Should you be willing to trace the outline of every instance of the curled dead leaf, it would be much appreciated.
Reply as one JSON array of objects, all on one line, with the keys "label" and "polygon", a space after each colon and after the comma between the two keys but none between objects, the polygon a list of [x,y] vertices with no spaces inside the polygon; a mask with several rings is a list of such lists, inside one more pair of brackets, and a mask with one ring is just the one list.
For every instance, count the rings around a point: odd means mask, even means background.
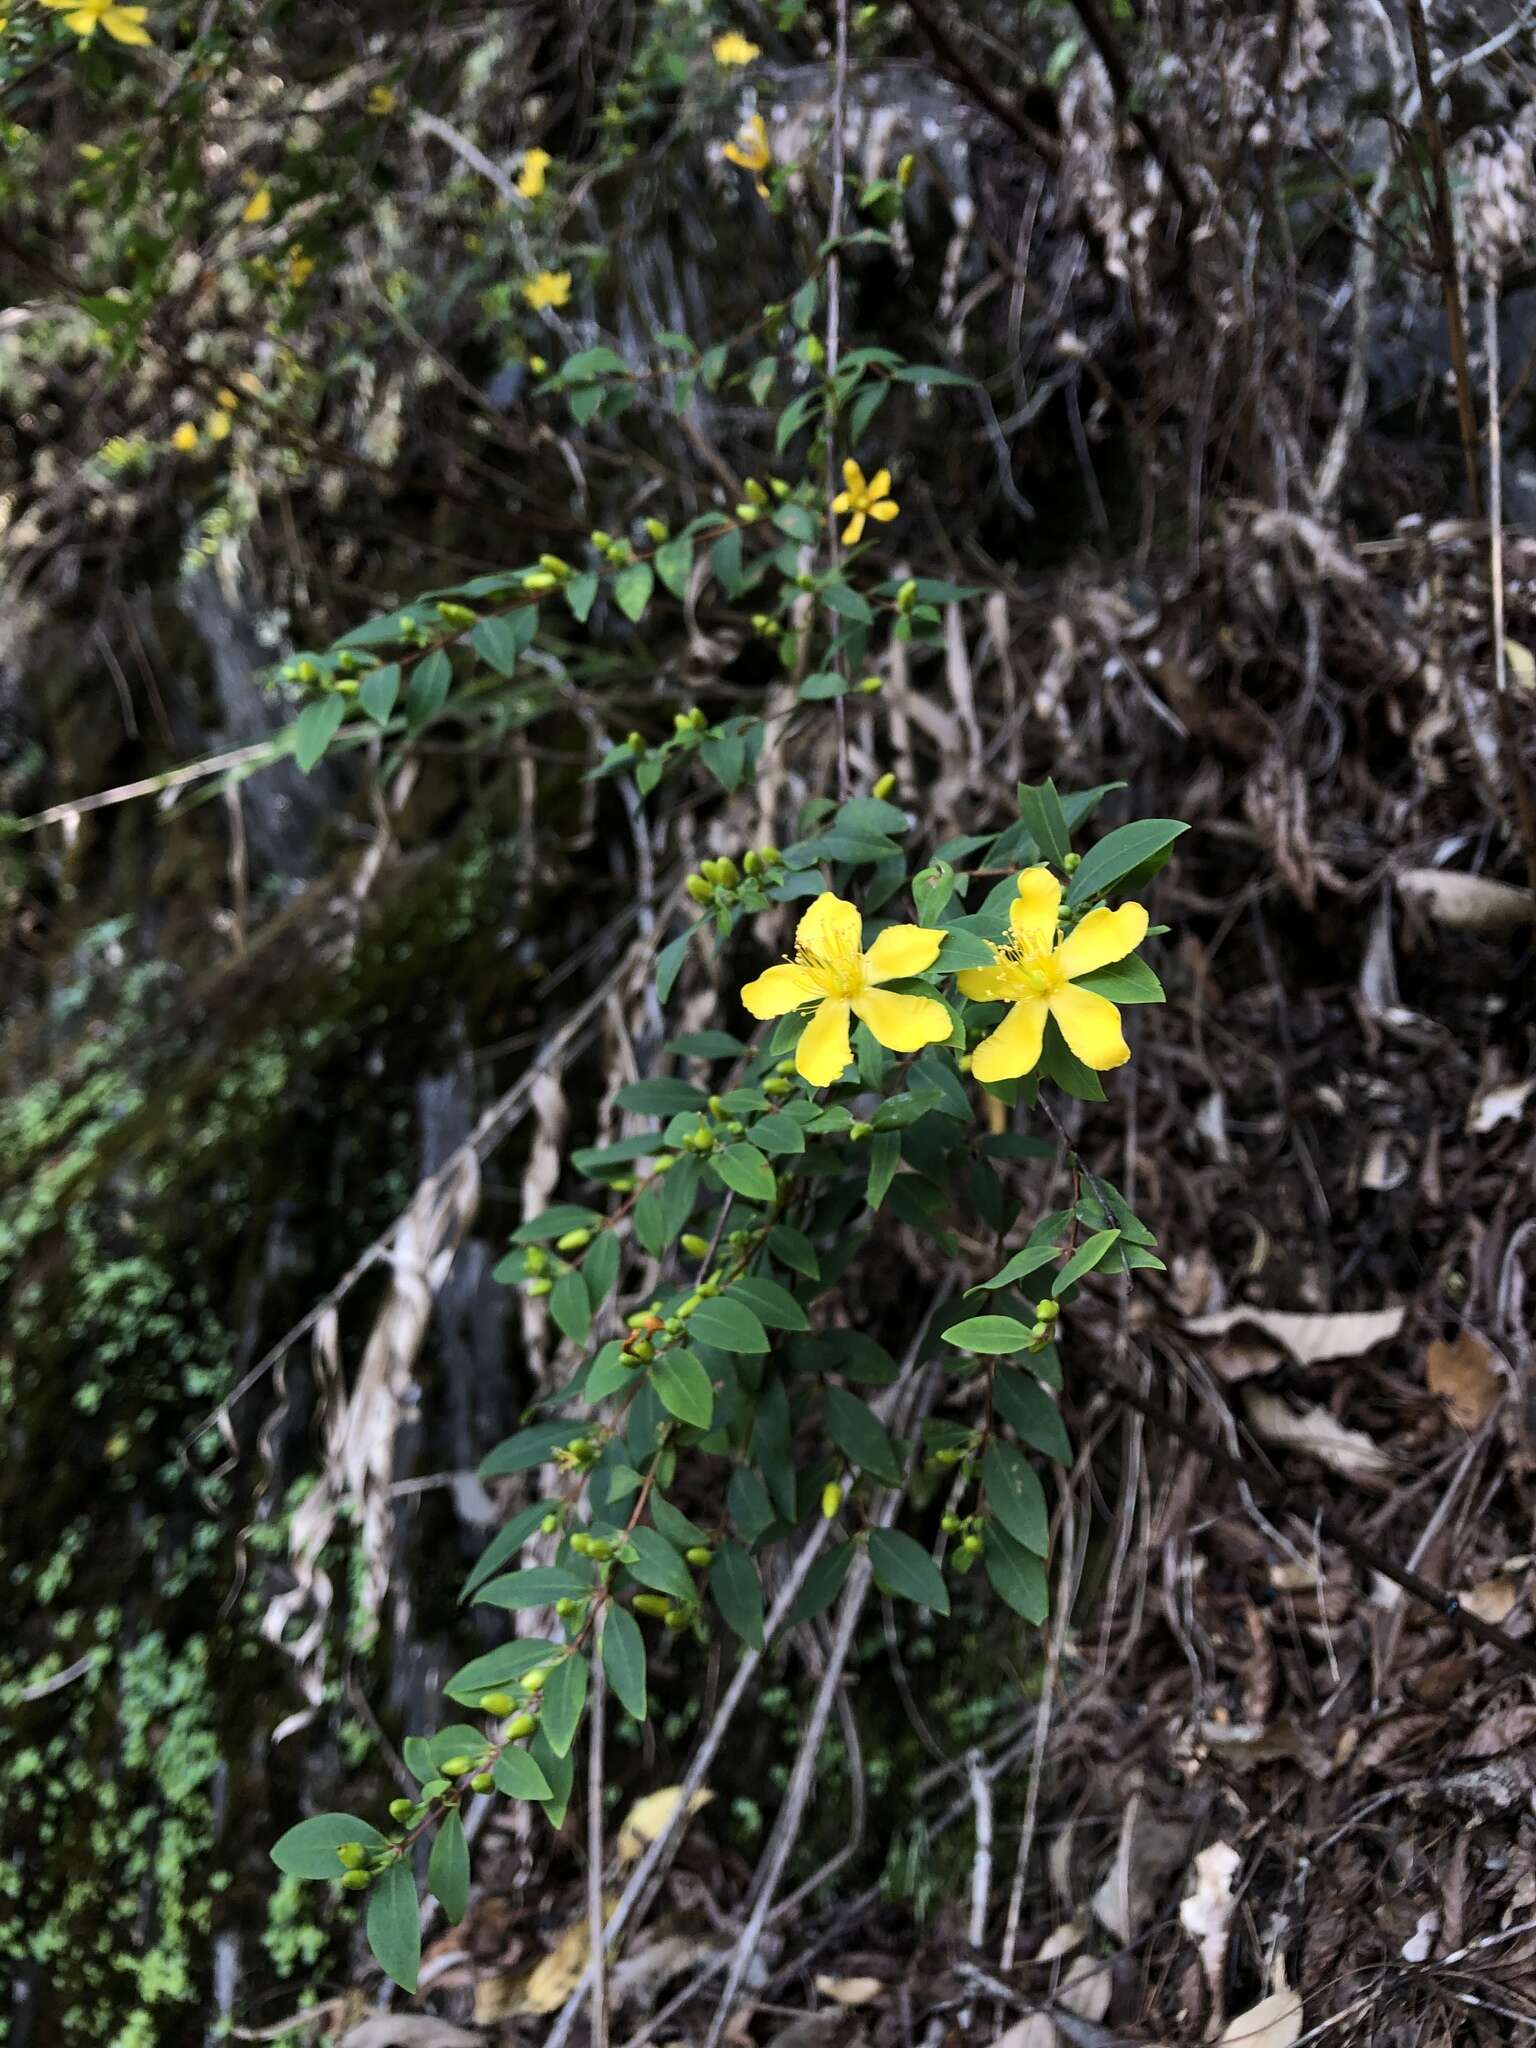
[{"label": "curled dead leaf", "polygon": [[1413,869],[1397,876],[1397,889],[1406,900],[1423,908],[1433,921],[1449,929],[1488,933],[1512,929],[1536,919],[1536,896],[1531,890],[1477,875],[1442,869]]},{"label": "curled dead leaf", "polygon": [[1475,1135],[1485,1134],[1503,1122],[1520,1117],[1536,1085],[1536,1075],[1520,1081],[1494,1085],[1479,1091],[1470,1108],[1467,1123],[1468,1132]]},{"label": "curled dead leaf", "polygon": [[[1241,1306],[1185,1320],[1185,1329],[1199,1338],[1229,1339],[1236,1330],[1258,1331],[1297,1363],[1304,1365],[1360,1355],[1399,1334],[1406,1311],[1400,1304],[1375,1311],[1301,1312]],[[1219,1372],[1223,1367],[1213,1350],[1212,1361]],[[1230,1377],[1247,1377],[1251,1374],[1239,1371]]]},{"label": "curled dead leaf", "polygon": [[1474,1331],[1463,1329],[1452,1341],[1434,1339],[1427,1348],[1425,1367],[1428,1389],[1444,1400],[1454,1422],[1469,1432],[1480,1428],[1497,1405],[1501,1391],[1500,1377],[1492,1364],[1489,1347]]},{"label": "curled dead leaf", "polygon": [[1302,2033],[1302,2002],[1298,1993],[1282,1988],[1246,2011],[1231,2018],[1218,2038],[1218,2048],[1291,2048]]},{"label": "curled dead leaf", "polygon": [[1200,1959],[1210,1996],[1219,2005],[1230,1923],[1235,1903],[1231,1884],[1242,1862],[1238,1852],[1227,1843],[1219,1841],[1203,1850],[1195,1857],[1195,1889],[1182,1900],[1179,1911],[1181,1924],[1198,1945]]},{"label": "curled dead leaf", "polygon": [[1460,1754],[1465,1761],[1483,1760],[1520,1746],[1536,1737],[1536,1703],[1514,1705],[1488,1715],[1482,1719],[1462,1747]]},{"label": "curled dead leaf", "polygon": [[818,1992],[840,2006],[855,2007],[869,2004],[882,1995],[888,1988],[881,1979],[870,1976],[835,1977],[819,1975],[814,1980]]},{"label": "curled dead leaf", "polygon": [[1496,1574],[1459,1593],[1460,1606],[1477,1618],[1494,1625],[1501,1625],[1507,1620],[1517,1601],[1520,1589],[1518,1578],[1505,1574]]},{"label": "curled dead leaf", "polygon": [[[682,1798],[682,1787],[673,1786],[661,1789],[640,1799],[631,1807],[620,1828],[617,1845],[617,1855],[622,1866],[636,1860],[647,1846],[668,1828]],[[694,1792],[689,1802],[690,1817],[713,1799],[714,1794],[705,1787]]]},{"label": "curled dead leaf", "polygon": [[1278,1396],[1255,1390],[1246,1397],[1247,1420],[1257,1435],[1268,1443],[1302,1451],[1345,1477],[1358,1483],[1384,1485],[1393,1471],[1392,1460],[1361,1431],[1342,1425],[1327,1409],[1315,1404],[1299,1412]]}]

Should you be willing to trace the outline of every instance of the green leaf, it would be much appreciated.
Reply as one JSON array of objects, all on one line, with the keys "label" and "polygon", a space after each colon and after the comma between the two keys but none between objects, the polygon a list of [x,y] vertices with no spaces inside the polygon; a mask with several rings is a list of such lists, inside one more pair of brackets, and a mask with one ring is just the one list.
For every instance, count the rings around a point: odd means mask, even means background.
[{"label": "green leaf", "polygon": [[505,1796],[525,1800],[544,1800],[551,1796],[551,1782],[540,1764],[527,1750],[514,1746],[503,1749],[493,1768],[497,1787]]},{"label": "green leaf", "polygon": [[581,1262],[580,1272],[591,1307],[594,1313],[613,1289],[621,1261],[621,1248],[617,1234],[611,1229],[599,1234]]},{"label": "green leaf", "polygon": [[850,1461],[886,1484],[899,1486],[902,1476],[901,1464],[891,1437],[866,1403],[842,1388],[830,1385],[824,1392],[824,1417],[829,1437]]},{"label": "green leaf", "polygon": [[945,1615],[951,1610],[944,1578],[930,1556],[914,1539],[899,1530],[875,1529],[869,1537],[869,1556],[876,1584],[889,1595],[905,1599]]},{"label": "green leaf", "polygon": [[526,613],[482,619],[471,631],[470,640],[472,646],[485,662],[504,678],[511,677],[515,671],[519,655],[531,635],[525,630],[520,630],[513,620],[523,617],[534,620],[536,615],[531,608]]},{"label": "green leaf", "polygon": [[745,1302],[766,1328],[774,1328],[802,1333],[810,1328],[808,1319],[802,1306],[788,1290],[773,1280],[760,1275],[745,1275],[732,1283],[732,1296]]},{"label": "green leaf", "polygon": [[984,1559],[986,1574],[994,1590],[1007,1605],[1029,1622],[1038,1625],[1044,1622],[1049,1612],[1049,1598],[1044,1570],[1039,1560],[1008,1539],[1001,1530],[994,1528],[989,1533]]},{"label": "green leaf", "polygon": [[1067,821],[1053,781],[1048,779],[1038,786],[1020,785],[1018,792],[1021,818],[1045,858],[1059,866],[1063,865],[1071,849]]},{"label": "green leaf", "polygon": [[808,702],[827,701],[846,696],[852,687],[850,681],[834,671],[817,671],[807,676],[800,685],[797,694],[800,701]]},{"label": "green leaf", "polygon": [[1118,1004],[1163,1003],[1166,998],[1162,984],[1151,968],[1135,956],[1128,956],[1120,961],[1077,978],[1074,985],[1101,995]]},{"label": "green leaf", "polygon": [[977,380],[946,365],[907,365],[893,373],[896,381],[909,384],[928,384],[934,386],[970,386]]},{"label": "green leaf", "polygon": [[751,1140],[763,1151],[781,1155],[799,1154],[805,1150],[804,1132],[794,1119],[780,1112],[757,1120],[751,1128]]},{"label": "green leaf", "polygon": [[953,1325],[943,1333],[944,1341],[961,1349],[984,1355],[1007,1355],[1024,1349],[1030,1341],[1030,1328],[1013,1317],[996,1314],[983,1314]]},{"label": "green leaf", "polygon": [[872,608],[864,597],[840,580],[833,579],[823,586],[819,594],[823,605],[834,613],[862,624],[872,624],[875,616]]},{"label": "green leaf", "polygon": [[855,1556],[855,1544],[849,1540],[818,1557],[809,1570],[798,1595],[783,1623],[783,1630],[787,1632],[825,1611],[837,1597],[847,1577]]},{"label": "green leaf", "polygon": [[608,1609],[601,1642],[603,1667],[612,1690],[632,1719],[643,1722],[647,1713],[647,1669],[644,1636],[630,1611],[616,1603]]},{"label": "green leaf", "polygon": [[292,729],[294,759],[301,773],[309,774],[324,754],[345,716],[346,699],[332,693],[306,705],[299,714]]},{"label": "green leaf", "polygon": [[496,1574],[509,1559],[515,1556],[538,1527],[548,1509],[544,1503],[538,1502],[522,1510],[498,1532],[476,1563],[466,1580],[460,1598],[464,1599],[480,1585]]},{"label": "green leaf", "polygon": [[515,1245],[549,1242],[576,1228],[592,1228],[603,1222],[601,1214],[593,1209],[571,1204],[554,1206],[519,1226],[511,1235],[510,1242]]},{"label": "green leaf", "polygon": [[704,1091],[680,1078],[660,1077],[627,1084],[618,1090],[615,1099],[620,1108],[639,1114],[664,1116],[704,1109],[708,1099]]},{"label": "green leaf", "polygon": [[774,1225],[767,1234],[767,1247],[780,1264],[814,1281],[819,1280],[820,1274],[819,1260],[812,1242],[801,1232],[785,1225]]},{"label": "green leaf", "polygon": [[462,1919],[467,1908],[470,1877],[470,1864],[468,1847],[460,1814],[455,1808],[450,1808],[443,1814],[432,1849],[428,1869],[428,1887],[442,1905],[447,1921],[453,1925]]},{"label": "green leaf", "polygon": [[724,1185],[747,1200],[758,1202],[773,1202],[777,1191],[776,1175],[763,1154],[755,1145],[739,1140],[710,1156],[710,1165]]},{"label": "green leaf", "polygon": [[1066,1044],[1054,1017],[1047,1016],[1039,1070],[1041,1077],[1052,1081],[1074,1099],[1097,1102],[1106,1099],[1098,1073],[1079,1061]]},{"label": "green leaf", "polygon": [[568,1754],[579,1726],[587,1695],[589,1672],[585,1658],[573,1651],[553,1667],[544,1687],[540,1729],[554,1756],[563,1757]]},{"label": "green leaf", "polygon": [[1026,1549],[1040,1556],[1047,1555],[1049,1520],[1043,1489],[1037,1475],[1019,1451],[1010,1444],[994,1439],[988,1446],[982,1460],[982,1475],[990,1508],[1004,1529]]},{"label": "green leaf", "polygon": [[599,578],[597,574],[589,571],[572,576],[560,586],[560,591],[570,611],[579,623],[585,623],[589,616],[599,588]]},{"label": "green leaf", "polygon": [[1073,1284],[1096,1266],[1119,1240],[1122,1233],[1117,1228],[1096,1233],[1085,1241],[1053,1280],[1051,1292],[1057,1299]]},{"label": "green leaf", "polygon": [[728,1295],[702,1300],[690,1320],[690,1333],[696,1340],[726,1352],[755,1354],[767,1352],[771,1346],[759,1317],[743,1302]]},{"label": "green leaf", "polygon": [[478,1467],[481,1479],[507,1476],[530,1469],[551,1459],[555,1450],[579,1433],[578,1425],[569,1420],[536,1425],[520,1432],[491,1451]]},{"label": "green leaf", "polygon": [[675,538],[664,542],[657,550],[653,560],[656,576],[670,593],[680,599],[686,597],[694,554],[693,541],[688,538]]},{"label": "green leaf", "polygon": [[404,708],[408,727],[414,731],[426,725],[440,710],[447,697],[452,679],[452,667],[448,654],[441,648],[436,648],[425,655],[415,666],[408,682]]},{"label": "green leaf", "polygon": [[371,1852],[385,1847],[384,1837],[366,1821],[344,1813],[325,1813],[311,1817],[286,1831],[271,1849],[271,1859],[284,1874],[303,1880],[339,1880],[343,1869],[335,1851],[343,1844],[357,1842]]},{"label": "green leaf", "polygon": [[556,1281],[548,1300],[551,1316],[562,1333],[574,1344],[583,1346],[590,1331],[592,1320],[592,1308],[586,1284],[579,1271],[572,1269],[562,1274]]},{"label": "green leaf", "polygon": [[686,1603],[694,1599],[696,1590],[689,1568],[676,1548],[655,1530],[643,1524],[631,1531],[629,1543],[637,1555],[626,1562],[626,1569],[642,1585]]},{"label": "green leaf", "polygon": [[717,1553],[710,1570],[709,1590],[715,1605],[728,1626],[751,1650],[764,1650],[764,1606],[757,1569],[744,1548],[736,1541],[726,1541]]},{"label": "green leaf", "polygon": [[540,1727],[530,1741],[529,1750],[551,1789],[548,1798],[543,1801],[543,1809],[551,1827],[558,1828],[562,1825],[569,1803],[575,1775],[574,1760],[568,1755],[556,1756]]},{"label": "green leaf", "polygon": [[708,1373],[694,1353],[685,1349],[669,1349],[658,1356],[648,1369],[650,1381],[666,1410],[686,1424],[708,1430],[713,1417],[714,1391]]},{"label": "green leaf", "polygon": [[386,724],[391,715],[399,692],[401,673],[398,664],[391,663],[374,670],[360,682],[357,701],[363,712],[381,726]]},{"label": "green leaf", "polygon": [[742,584],[742,535],[738,529],[733,529],[714,542],[710,549],[710,562],[713,573],[728,597],[734,598],[740,591]]},{"label": "green leaf", "polygon": [[999,1368],[994,1376],[993,1397],[998,1412],[1025,1444],[1064,1465],[1072,1463],[1071,1445],[1057,1405],[1035,1381],[1007,1368]]},{"label": "green leaf", "polygon": [[652,566],[644,561],[627,565],[615,578],[614,597],[620,610],[633,622],[637,622],[643,615],[654,588],[655,576]]},{"label": "green leaf", "polygon": [[[1052,1263],[1057,1255],[1056,1248],[1050,1245],[1027,1246],[1014,1253],[997,1273],[978,1283],[978,1289],[997,1290],[1026,1278],[1039,1269]],[[973,1293],[977,1289],[966,1290]]]},{"label": "green leaf", "polygon": [[668,1000],[684,962],[691,939],[704,921],[700,920],[668,943],[657,956],[656,993],[659,1002],[664,1003]]},{"label": "green leaf", "polygon": [[368,1888],[367,1942],[380,1967],[401,1989],[413,1994],[417,1987],[421,1949],[421,1935],[416,1889],[407,1859],[392,1863]]},{"label": "green leaf", "polygon": [[532,1566],[523,1570],[492,1579],[478,1590],[475,1604],[487,1604],[511,1610],[521,1610],[552,1604],[561,1598],[579,1599],[589,1597],[593,1590],[592,1583],[561,1566]]},{"label": "green leaf", "polygon": [[901,1140],[898,1130],[877,1131],[869,1146],[869,1166],[865,1198],[870,1209],[878,1211],[891,1187],[901,1158]]},{"label": "green leaf", "polygon": [[478,1707],[482,1695],[487,1691],[504,1690],[534,1668],[548,1663],[561,1650],[559,1645],[547,1640],[530,1637],[519,1637],[500,1644],[492,1650],[472,1660],[454,1674],[445,1687],[450,1698],[467,1705]]},{"label": "green leaf", "polygon": [[1183,822],[1170,819],[1142,819],[1112,832],[1090,849],[1071,879],[1067,894],[1069,902],[1075,906],[1112,891],[1117,885],[1148,878],[1162,865],[1173,842],[1190,828]]}]

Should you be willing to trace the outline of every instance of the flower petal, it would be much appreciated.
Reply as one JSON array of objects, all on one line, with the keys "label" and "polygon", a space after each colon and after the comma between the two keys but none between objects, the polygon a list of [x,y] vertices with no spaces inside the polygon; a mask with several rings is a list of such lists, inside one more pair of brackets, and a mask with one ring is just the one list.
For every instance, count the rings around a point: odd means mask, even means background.
[{"label": "flower petal", "polygon": [[1061,886],[1056,876],[1045,866],[1036,866],[1021,872],[1017,882],[1017,899],[1010,907],[1010,924],[1016,943],[1026,952],[1051,951],[1056,939]]},{"label": "flower petal", "polygon": [[1048,1005],[1043,997],[1032,997],[1014,1004],[999,1027],[977,1047],[972,1057],[971,1072],[980,1081],[991,1082],[1022,1077],[1032,1071],[1040,1058]]},{"label": "flower petal", "polygon": [[820,996],[822,992],[802,968],[789,963],[771,966],[762,976],[741,988],[740,999],[751,1015],[760,1020],[779,1017]]},{"label": "flower petal", "polygon": [[841,515],[850,511],[852,501],[850,492],[844,491],[837,494],[832,501],[831,509],[834,514]]},{"label": "flower petal", "polygon": [[910,925],[892,925],[878,934],[864,956],[865,979],[870,985],[922,973],[935,962],[946,935],[943,930]]},{"label": "flower petal", "polygon": [[865,480],[861,468],[857,462],[850,458],[845,460],[842,466],[842,474],[849,491],[862,496],[866,490]]},{"label": "flower petal", "polygon": [[850,1005],[846,999],[828,998],[820,1003],[797,1044],[795,1059],[797,1072],[813,1087],[829,1086],[838,1080],[852,1060],[850,1037]]},{"label": "flower petal", "polygon": [[867,488],[870,498],[883,498],[889,495],[891,488],[891,473],[888,468],[882,468],[869,480]]},{"label": "flower petal", "polygon": [[954,1026],[944,1005],[932,999],[872,989],[852,999],[852,1011],[882,1046],[892,1051],[906,1053],[948,1039]]},{"label": "flower petal", "polygon": [[855,545],[862,536],[866,521],[866,513],[862,510],[856,511],[841,535],[843,545]]},{"label": "flower petal", "polygon": [[868,506],[868,515],[883,524],[898,518],[900,509],[898,504],[894,499],[886,498]]},{"label": "flower petal", "polygon": [[1120,1011],[1111,1001],[1095,993],[1069,984],[1055,991],[1049,998],[1049,1008],[1070,1050],[1083,1064],[1096,1071],[1108,1071],[1127,1062],[1131,1054],[1122,1033]]},{"label": "flower petal", "polygon": [[1091,911],[1063,941],[1057,957],[1068,979],[1072,980],[1120,960],[1132,952],[1145,936],[1149,921],[1147,910],[1137,903],[1127,903],[1115,910],[1102,906]]},{"label": "flower petal", "polygon": [[961,994],[973,1001],[985,1002],[1018,1000],[1018,989],[1008,971],[1000,965],[986,968],[964,970],[956,976],[956,984]]},{"label": "flower petal", "polygon": [[796,932],[796,950],[821,960],[848,957],[850,966],[862,949],[862,919],[857,907],[828,891],[818,896],[800,919]]}]

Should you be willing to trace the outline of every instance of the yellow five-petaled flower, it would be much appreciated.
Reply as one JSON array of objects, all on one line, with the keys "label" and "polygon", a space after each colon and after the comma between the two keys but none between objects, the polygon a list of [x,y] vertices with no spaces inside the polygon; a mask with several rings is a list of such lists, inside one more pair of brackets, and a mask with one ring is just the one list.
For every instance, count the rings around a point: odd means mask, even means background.
[{"label": "yellow five-petaled flower", "polygon": [[809,1007],[811,1011],[794,1053],[797,1072],[814,1087],[835,1083],[851,1062],[850,1020],[857,1017],[884,1048],[905,1054],[949,1038],[953,1023],[944,1005],[932,999],[889,991],[880,984],[922,973],[934,963],[945,937],[944,931],[909,925],[887,927],[863,950],[861,914],[853,905],[826,891],[813,902],[797,926],[794,959],[772,967],[741,990],[741,1000],[754,1017],[767,1020]]},{"label": "yellow five-petaled flower", "polygon": [[737,139],[722,146],[722,155],[728,162],[756,174],[756,189],[760,197],[768,197],[768,188],[761,174],[770,166],[773,159],[762,114],[753,114],[744,124]]},{"label": "yellow five-petaled flower", "polygon": [[733,30],[723,33],[713,40],[712,51],[716,63],[722,67],[746,66],[755,61],[761,54],[761,48],[739,32]]},{"label": "yellow five-petaled flower", "polygon": [[125,6],[116,4],[116,0],[44,0],[44,4],[57,10],[66,10],[64,26],[83,40],[92,39],[98,26],[102,27],[112,39],[127,45],[148,46],[153,41],[142,25],[147,17],[147,8],[141,5]]},{"label": "yellow five-petaled flower", "polygon": [[1005,946],[993,948],[994,966],[962,971],[956,978],[961,993],[976,1002],[1007,1001],[1012,1007],[994,1032],[977,1047],[970,1071],[983,1083],[1018,1078],[1031,1072],[1040,1059],[1047,1016],[1054,1018],[1070,1050],[1086,1067],[1105,1072],[1130,1059],[1116,1005],[1100,994],[1076,985],[1080,978],[1124,958],[1139,945],[1148,928],[1148,911],[1136,903],[1092,909],[1065,938],[1059,931],[1060,883],[1048,868],[1036,866],[1018,876],[1017,898],[1010,907],[1011,936]]},{"label": "yellow five-petaled flower", "polygon": [[850,459],[843,463],[844,490],[833,499],[832,510],[837,515],[851,515],[841,537],[844,544],[854,545],[862,536],[868,518],[884,523],[895,519],[899,513],[899,505],[891,496],[891,472],[883,468],[867,481],[858,463]]},{"label": "yellow five-petaled flower", "polygon": [[522,293],[529,306],[535,310],[563,307],[569,300],[572,282],[571,271],[563,270],[558,272],[542,271],[522,284]]},{"label": "yellow five-petaled flower", "polygon": [[532,200],[542,196],[546,186],[547,170],[553,159],[550,153],[541,148],[533,147],[525,151],[515,188],[526,199]]}]

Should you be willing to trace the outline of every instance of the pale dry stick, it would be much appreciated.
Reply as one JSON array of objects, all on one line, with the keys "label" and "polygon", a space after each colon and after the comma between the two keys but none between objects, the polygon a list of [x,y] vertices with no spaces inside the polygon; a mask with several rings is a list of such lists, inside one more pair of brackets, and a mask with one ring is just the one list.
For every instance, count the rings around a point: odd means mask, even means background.
[{"label": "pale dry stick", "polygon": [[606,1675],[600,1644],[593,1647],[588,1715],[587,1868],[586,1878],[589,1943],[593,1979],[591,1993],[591,2048],[608,2048],[608,1991],[603,1906],[603,1791],[604,1785],[603,1754],[606,1694]]},{"label": "pale dry stick", "polygon": [[968,1939],[972,1950],[980,1951],[984,1940],[992,1874],[994,1830],[994,1801],[991,1781],[983,1766],[982,1752],[974,1746],[966,1752],[965,1761],[970,1794],[975,1814],[975,1846],[971,1875],[971,1891]]}]

